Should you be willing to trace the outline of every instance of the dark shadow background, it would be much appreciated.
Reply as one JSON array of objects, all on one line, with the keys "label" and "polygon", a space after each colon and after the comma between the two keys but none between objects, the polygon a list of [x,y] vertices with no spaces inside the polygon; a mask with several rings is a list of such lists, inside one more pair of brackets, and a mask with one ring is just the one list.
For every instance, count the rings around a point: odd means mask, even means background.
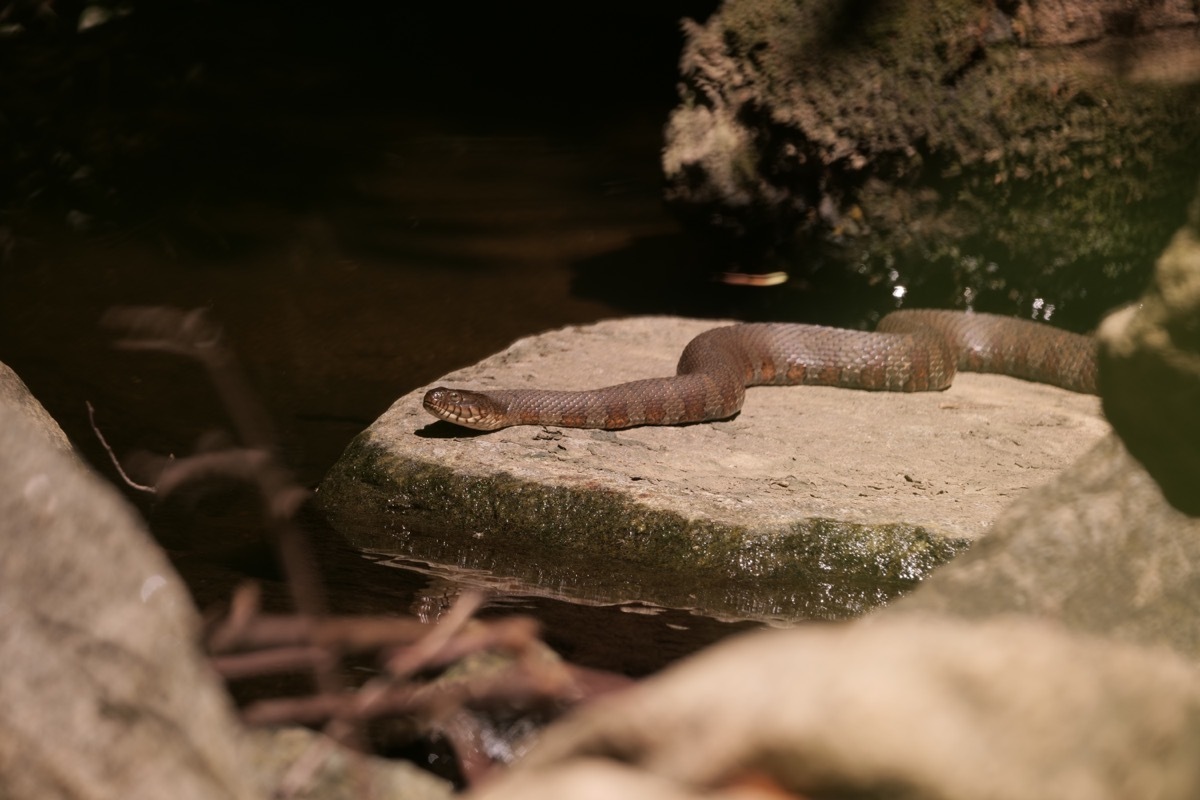
[{"label": "dark shadow background", "polygon": [[[7,5],[3,21],[22,27],[0,41],[0,359],[15,369],[99,472],[119,481],[86,418],[85,401],[95,405],[97,423],[123,460],[139,451],[186,454],[206,432],[230,425],[199,366],[163,355],[116,351],[98,319],[113,305],[158,304],[205,308],[218,320],[278,427],[289,462],[306,486],[315,486],[348,442],[399,396],[534,331],[639,311],[731,314],[731,302],[684,275],[688,249],[660,201],[660,131],[674,102],[681,16],[706,17],[716,4],[708,2],[611,2],[596,10],[568,3],[553,11],[517,4],[145,2],[80,32],[81,3],[26,2]],[[287,597],[261,533],[253,497],[231,485],[157,504],[129,491],[204,608],[222,600],[246,576],[264,581],[268,605],[281,606]],[[535,598],[502,597],[493,612],[532,611],[545,622],[549,643],[582,663],[641,675],[741,627],[672,610],[650,615]],[[380,566],[352,551],[314,515],[306,515],[338,611],[407,613],[446,590],[418,573]]]}]

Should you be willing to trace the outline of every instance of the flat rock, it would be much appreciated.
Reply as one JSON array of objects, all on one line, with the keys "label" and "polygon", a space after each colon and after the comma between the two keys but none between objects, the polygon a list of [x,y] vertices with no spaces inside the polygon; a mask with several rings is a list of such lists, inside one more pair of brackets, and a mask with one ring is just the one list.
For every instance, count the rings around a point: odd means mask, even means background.
[{"label": "flat rock", "polygon": [[[526,426],[481,434],[433,420],[420,406],[425,387],[403,397],[354,441],[323,483],[318,496],[334,522],[359,546],[482,570],[583,599],[630,600],[701,609],[715,615],[779,618],[848,616],[885,601],[970,544],[1013,498],[1053,477],[1108,431],[1096,398],[1001,376],[962,374],[946,392],[902,394],[815,387],[758,387],[749,390],[741,415],[725,422],[611,432]],[[521,340],[505,351],[436,382],[464,388],[591,388],[633,379],[671,374],[686,342],[718,321],[645,316],[568,328]]]}]

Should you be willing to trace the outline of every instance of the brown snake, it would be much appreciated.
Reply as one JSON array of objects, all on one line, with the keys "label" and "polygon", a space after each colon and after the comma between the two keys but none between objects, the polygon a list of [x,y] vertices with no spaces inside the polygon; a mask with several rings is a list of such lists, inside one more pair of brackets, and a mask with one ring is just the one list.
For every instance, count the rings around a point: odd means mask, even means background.
[{"label": "brown snake", "polygon": [[895,311],[882,319],[875,332],[786,323],[745,323],[709,330],[693,338],[682,352],[675,376],[640,380],[588,391],[560,391],[535,389],[472,391],[437,387],[426,392],[423,407],[436,417],[471,429],[492,430],[515,425],[551,425],[567,427],[618,429],[641,425],[667,425],[724,419],[740,411],[747,386],[759,385],[822,385],[881,391],[936,391],[948,388],[957,370],[1000,373],[1084,393],[1096,393],[1096,345],[1094,339],[1030,321],[981,313],[932,310]]}]

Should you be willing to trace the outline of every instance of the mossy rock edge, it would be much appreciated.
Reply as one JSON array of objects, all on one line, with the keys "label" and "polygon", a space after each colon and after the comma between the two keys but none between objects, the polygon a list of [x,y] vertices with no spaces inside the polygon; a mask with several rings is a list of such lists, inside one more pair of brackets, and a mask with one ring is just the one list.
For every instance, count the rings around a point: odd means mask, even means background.
[{"label": "mossy rock edge", "polygon": [[842,618],[858,615],[908,590],[933,570],[967,548],[967,541],[901,522],[867,525],[813,517],[770,529],[751,529],[654,509],[611,490],[545,485],[519,480],[506,473],[476,475],[390,453],[363,432],[352,443],[321,486],[317,500],[337,528],[360,548],[511,577],[538,591],[596,602],[634,601],[694,609],[717,616],[777,619]]}]

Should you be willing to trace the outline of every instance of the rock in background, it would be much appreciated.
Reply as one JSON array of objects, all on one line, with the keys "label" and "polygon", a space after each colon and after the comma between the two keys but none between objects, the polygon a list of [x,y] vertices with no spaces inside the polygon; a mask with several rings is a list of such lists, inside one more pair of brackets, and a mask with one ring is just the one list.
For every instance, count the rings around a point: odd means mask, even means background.
[{"label": "rock in background", "polygon": [[1200,161],[1196,133],[1200,119],[1200,18],[1191,2],[1132,4],[1118,0],[1047,3],[964,0],[865,2],[859,0],[728,0],[704,26],[689,24],[682,62],[681,102],[670,118],[663,161],[669,201],[696,232],[715,241],[714,252],[752,272],[784,268],[800,274],[832,262],[855,269],[880,295],[916,297],[918,305],[958,305],[1051,317],[1085,329],[1104,311],[1140,292],[1156,254],[1180,222]]}]

